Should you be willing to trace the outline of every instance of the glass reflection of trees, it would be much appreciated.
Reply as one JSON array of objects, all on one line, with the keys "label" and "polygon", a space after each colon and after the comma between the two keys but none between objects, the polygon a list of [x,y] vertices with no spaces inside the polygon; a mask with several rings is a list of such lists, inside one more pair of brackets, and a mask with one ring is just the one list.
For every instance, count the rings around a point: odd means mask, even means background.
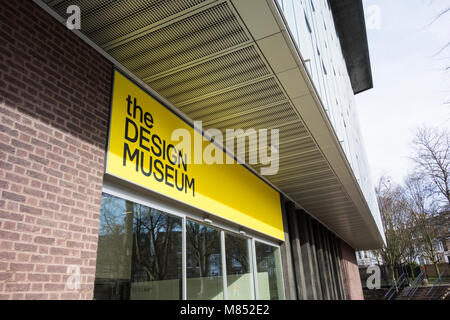
[{"label": "glass reflection of trees", "polygon": [[[94,294],[94,299],[180,299],[182,295],[182,219],[149,207],[124,200],[108,194],[103,194],[101,206],[96,274]],[[186,290],[188,299],[223,299],[223,277],[221,254],[221,231],[189,220],[186,223]],[[228,297],[232,299],[251,299],[253,295],[253,284],[250,260],[248,239],[225,232],[225,245],[228,291]],[[264,281],[259,288],[268,288],[270,292],[261,292],[260,297],[268,293],[270,299],[278,299],[283,297],[282,290],[279,255],[279,248],[255,242],[256,264],[259,281]]]},{"label": "glass reflection of trees", "polygon": [[237,236],[233,235],[227,233],[225,241],[226,247],[226,269],[228,275],[238,275],[248,273],[250,272],[249,259],[248,244],[248,240]]},{"label": "glass reflection of trees", "polygon": [[181,278],[181,219],[173,217],[152,208],[146,207],[141,205],[131,204],[134,218],[133,224],[134,234],[133,274],[133,281],[151,281]]},{"label": "glass reflection of trees", "polygon": [[210,227],[191,221],[187,221],[186,226],[187,244],[186,242],[187,252],[187,270],[188,285],[187,289],[188,295],[188,299],[207,299],[218,298],[217,296],[222,295],[222,279],[221,281],[222,272],[220,254],[220,231]]},{"label": "glass reflection of trees", "polygon": [[[270,299],[277,300],[282,298],[281,270],[279,264],[280,263],[279,256],[279,249],[275,247],[258,242],[255,242],[257,269],[258,274],[267,273],[268,279],[268,285],[270,293]],[[265,287],[265,285],[261,285],[262,283],[260,282],[260,288]],[[258,281],[262,281],[261,277]]]},{"label": "glass reflection of trees", "polygon": [[253,299],[253,290],[249,254],[249,240],[239,236],[228,233],[226,233],[225,238],[226,265],[227,279],[227,293],[229,299]]},{"label": "glass reflection of trees", "polygon": [[[181,226],[181,218],[175,217],[154,209],[115,197],[107,194],[103,194],[101,212],[99,232],[99,244],[97,261],[95,298],[102,299],[130,299],[133,283],[159,281],[159,287],[172,286],[172,292],[174,284],[163,280],[180,280],[175,295],[165,297],[176,299],[181,298],[181,241],[182,237]],[[149,285],[140,289],[147,290],[143,298],[160,298],[159,291]]]}]

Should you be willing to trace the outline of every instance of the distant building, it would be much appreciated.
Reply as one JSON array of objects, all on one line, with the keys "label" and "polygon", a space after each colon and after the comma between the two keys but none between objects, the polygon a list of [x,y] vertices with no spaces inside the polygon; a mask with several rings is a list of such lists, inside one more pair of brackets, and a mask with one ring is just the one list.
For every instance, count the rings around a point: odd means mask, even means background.
[{"label": "distant building", "polygon": [[358,266],[363,267],[367,267],[375,265],[379,265],[381,263],[373,252],[366,250],[362,250],[364,251],[357,251],[356,253]]}]

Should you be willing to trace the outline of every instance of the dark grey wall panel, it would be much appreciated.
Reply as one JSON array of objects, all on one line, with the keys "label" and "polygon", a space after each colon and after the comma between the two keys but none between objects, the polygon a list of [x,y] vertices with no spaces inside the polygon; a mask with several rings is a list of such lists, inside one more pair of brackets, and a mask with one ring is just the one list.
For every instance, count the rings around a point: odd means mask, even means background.
[{"label": "dark grey wall panel", "polygon": [[345,299],[341,270],[340,269],[340,258],[338,245],[336,236],[319,222],[311,217],[308,213],[302,210],[296,210],[294,204],[288,201],[284,203],[283,211],[283,215],[285,226],[285,235],[286,239],[290,243],[282,245],[282,254],[283,264],[288,264],[283,269],[285,276],[286,297],[290,299],[325,300],[330,300]]},{"label": "dark grey wall panel", "polygon": [[294,272],[291,244],[292,241],[289,232],[289,227],[287,207],[289,204],[281,194],[281,199],[282,213],[284,233],[285,240],[280,247],[280,249],[284,279],[285,295],[287,300],[296,300],[298,299],[296,287],[296,282]]},{"label": "dark grey wall panel", "polygon": [[307,299],[312,300],[317,300],[318,298],[316,280],[317,282],[317,272],[314,267],[315,261],[312,250],[315,250],[311,246],[309,238],[309,223],[307,214],[303,211],[297,211],[299,218],[299,226],[301,249],[302,259],[305,281],[306,295]]},{"label": "dark grey wall panel", "polygon": [[288,208],[289,213],[288,213],[290,228],[291,236],[291,242],[292,256],[294,260],[294,267],[296,282],[297,293],[299,299],[303,300],[307,299],[307,295],[305,283],[304,284],[305,279],[302,259],[300,238],[299,223],[298,215],[296,213],[294,206]]}]

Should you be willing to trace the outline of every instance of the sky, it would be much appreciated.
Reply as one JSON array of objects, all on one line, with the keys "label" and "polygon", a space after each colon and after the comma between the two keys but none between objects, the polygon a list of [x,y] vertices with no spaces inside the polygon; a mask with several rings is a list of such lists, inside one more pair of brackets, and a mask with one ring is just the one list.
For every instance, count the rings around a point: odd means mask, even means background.
[{"label": "sky", "polygon": [[407,174],[415,167],[409,158],[412,154],[412,143],[415,129],[424,125],[450,128],[450,104],[444,104],[450,100],[450,71],[445,72],[445,67],[450,66],[450,47],[436,55],[450,40],[450,13],[430,24],[443,9],[450,7],[450,0],[363,0],[364,5],[374,88],[356,96],[357,109],[373,182],[376,183],[381,175],[389,175],[396,183],[402,183]]}]

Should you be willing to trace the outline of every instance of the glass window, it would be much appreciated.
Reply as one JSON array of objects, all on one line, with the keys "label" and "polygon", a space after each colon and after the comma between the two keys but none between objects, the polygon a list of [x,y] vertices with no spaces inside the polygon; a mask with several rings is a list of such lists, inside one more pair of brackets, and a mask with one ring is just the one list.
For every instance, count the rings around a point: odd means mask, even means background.
[{"label": "glass window", "polygon": [[199,299],[208,300],[223,299],[223,284],[222,273],[221,254],[220,231],[211,227],[191,221],[186,221],[186,276],[187,300],[194,300]]},{"label": "glass window", "polygon": [[307,12],[304,12],[304,16],[307,28],[310,34],[311,32],[312,34],[312,29],[307,16],[306,13]]},{"label": "glass window", "polygon": [[277,300],[284,299],[281,271],[279,248],[255,241],[256,258],[257,268],[258,294],[258,298],[262,300]]},{"label": "glass window", "polygon": [[250,242],[248,239],[227,233],[225,235],[226,266],[227,282],[227,299],[234,300],[247,300],[254,299],[253,292],[254,292],[252,275],[251,271],[250,254],[249,246]]},{"label": "glass window", "polygon": [[[184,291],[188,300],[205,299],[224,299],[224,275],[227,283],[226,295],[229,300],[249,300],[255,298],[255,285],[254,281],[258,281],[258,298],[263,299],[283,299],[280,258],[279,248],[255,241],[255,252],[252,248],[252,240],[237,234],[225,232],[208,225],[186,220],[185,233],[183,231],[183,219],[150,207],[107,194],[102,193],[97,259],[94,292],[94,299],[109,300],[144,300],[181,299]],[[183,239],[186,245],[185,281],[187,287],[183,287]]]},{"label": "glass window", "polygon": [[182,219],[148,207],[103,193],[102,197],[97,260],[94,299],[132,299],[136,300],[149,299],[181,299],[182,258]]}]

